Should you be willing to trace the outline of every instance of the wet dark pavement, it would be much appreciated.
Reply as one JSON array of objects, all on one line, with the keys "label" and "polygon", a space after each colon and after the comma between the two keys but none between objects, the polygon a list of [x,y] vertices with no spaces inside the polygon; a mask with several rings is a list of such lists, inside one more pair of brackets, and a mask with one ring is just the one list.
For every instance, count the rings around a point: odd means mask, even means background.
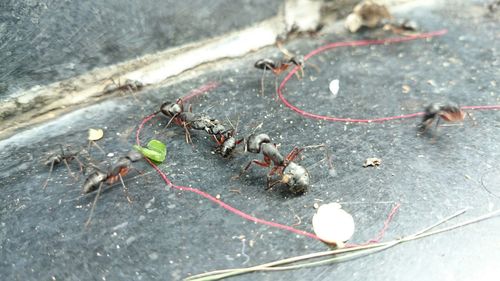
[{"label": "wet dark pavement", "polygon": [[[279,103],[273,93],[274,77],[266,76],[266,96],[259,96],[261,72],[253,69],[253,62],[262,57],[281,57],[277,49],[268,48],[226,65],[224,70],[214,71],[176,85],[107,101],[73,112],[45,125],[17,135],[0,143],[0,273],[8,280],[124,280],[178,280],[189,275],[211,270],[254,265],[283,258],[328,249],[324,244],[312,239],[247,221],[192,193],[168,189],[158,175],[143,161],[134,166],[144,174],[133,172],[125,180],[133,201],[130,205],[119,185],[105,190],[98,201],[91,225],[84,228],[95,195],[81,196],[80,189],[85,177],[81,175],[75,183],[63,165],[56,168],[47,188],[41,189],[49,170],[42,164],[49,152],[58,149],[57,144],[86,147],[87,128],[103,128],[106,136],[97,143],[115,158],[127,152],[134,143],[136,127],[145,116],[157,110],[162,102],[174,100],[211,81],[220,82],[220,87],[192,100],[194,112],[203,112],[221,120],[239,120],[238,135],[245,136],[254,131],[268,133],[284,153],[296,146],[326,144],[333,157],[334,171],[325,163],[325,150],[306,150],[298,162],[310,170],[313,185],[303,196],[291,196],[281,188],[265,191],[266,170],[255,167],[243,178],[231,180],[246,163],[257,156],[238,152],[232,159],[223,159],[213,153],[213,141],[203,132],[192,133],[193,145],[186,144],[180,127],[164,128],[168,118],[157,116],[143,129],[142,142],[154,138],[167,142],[167,160],[160,167],[174,183],[198,188],[253,216],[289,225],[302,221],[296,228],[310,231],[314,203],[342,202],[343,208],[354,216],[356,230],[352,241],[361,243],[376,236],[393,205],[402,204],[385,235],[387,240],[416,232],[464,208],[471,208],[461,219],[470,218],[498,208],[500,192],[500,113],[496,111],[471,111],[477,124],[466,121],[464,125],[440,127],[436,140],[416,135],[417,119],[365,124],[334,123],[303,118]],[[433,39],[378,46],[335,49],[309,59],[322,71],[307,68],[304,80],[290,79],[284,94],[297,106],[316,113],[341,117],[373,118],[418,112],[431,102],[453,101],[463,105],[485,105],[500,104],[498,92],[499,63],[498,46],[499,15],[488,14],[482,4],[470,3],[465,13],[462,6],[414,11],[405,15],[420,23],[424,30],[448,29],[448,34]],[[248,274],[233,279],[242,280],[496,280],[500,258],[499,219],[497,218],[440,235],[413,242],[379,253],[340,264],[283,272]],[[329,42],[391,36],[387,33],[366,31],[358,35],[340,34],[298,39],[286,45],[291,52],[301,55]],[[362,168],[364,160],[370,157],[383,159],[379,168]],[[333,78],[340,80],[340,90],[336,98],[329,92],[328,85]],[[93,147],[92,155],[95,162],[114,160]],[[410,87],[409,93],[403,93],[403,84]],[[76,173],[79,165],[71,163]]]}]

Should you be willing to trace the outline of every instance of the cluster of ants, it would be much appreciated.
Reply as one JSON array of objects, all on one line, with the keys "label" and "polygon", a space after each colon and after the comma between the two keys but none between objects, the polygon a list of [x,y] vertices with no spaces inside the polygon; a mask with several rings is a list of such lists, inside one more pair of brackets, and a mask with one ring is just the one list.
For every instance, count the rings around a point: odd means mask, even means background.
[{"label": "cluster of ants", "polygon": [[[175,102],[166,102],[161,105],[159,112],[170,118],[167,126],[173,123],[184,129],[187,144],[191,142],[190,130],[201,130],[209,134],[216,144],[216,152],[225,158],[230,156],[238,145],[243,145],[246,152],[264,155],[262,160],[253,160],[248,163],[238,177],[248,170],[254,162],[254,164],[270,169],[267,175],[267,190],[278,184],[285,184],[293,194],[301,194],[308,190],[310,183],[310,176],[308,170],[294,161],[303,150],[296,147],[285,156],[280,153],[276,144],[271,142],[270,136],[263,133],[257,134],[253,133],[246,138],[236,139],[236,129],[233,125],[229,127],[218,120],[205,115],[193,113],[191,106],[188,111],[184,109],[183,99],[179,99]],[[93,170],[87,177],[82,188],[83,193],[89,193],[101,188],[103,184],[112,185],[120,181],[127,195],[127,199],[131,202],[123,178],[131,169],[132,163],[140,160],[143,156],[138,151],[130,151],[129,153],[121,157],[104,171],[91,163]],[[464,121],[465,113],[459,106],[452,104],[432,104],[425,108],[423,118],[418,127],[421,133],[427,132],[434,122],[436,129],[441,120],[448,122]],[[302,71],[304,64],[303,60],[292,57],[288,59],[276,61],[269,59],[262,59],[257,61],[254,66],[265,71],[270,70],[274,75],[278,76],[292,66],[299,67]],[[64,163],[70,172],[68,161],[75,159],[80,165],[81,170],[84,165],[77,157],[78,152],[71,150],[65,151],[61,146],[61,153],[57,153],[50,156],[45,164],[50,166],[49,176],[44,185],[45,189],[55,165]],[[136,84],[134,88],[142,86]],[[130,87],[126,82],[125,86]],[[272,178],[277,175],[277,179]]]},{"label": "cluster of ants", "polygon": [[[245,139],[237,139],[235,136],[237,129],[233,127],[229,128],[220,121],[211,117],[199,114],[192,113],[191,106],[188,111],[184,110],[183,100],[178,98],[177,102],[167,102],[161,105],[160,112],[171,119],[166,126],[173,122],[179,126],[183,127],[185,131],[186,142],[191,142],[190,130],[202,130],[209,134],[216,144],[216,152],[225,158],[230,156],[238,144],[244,143],[245,151],[257,154],[263,153],[263,160],[253,160],[249,162],[243,170],[242,173],[246,172],[253,163],[263,167],[269,168],[273,165],[268,174],[267,179],[267,189],[271,188],[279,183],[286,184],[291,192],[297,194],[305,192],[309,186],[310,178],[308,171],[303,167],[293,161],[303,149],[295,148],[288,154],[284,157],[279,151],[276,144],[272,143],[270,137],[266,134],[252,134]],[[279,175],[278,179],[274,180],[271,178],[275,175]]]}]

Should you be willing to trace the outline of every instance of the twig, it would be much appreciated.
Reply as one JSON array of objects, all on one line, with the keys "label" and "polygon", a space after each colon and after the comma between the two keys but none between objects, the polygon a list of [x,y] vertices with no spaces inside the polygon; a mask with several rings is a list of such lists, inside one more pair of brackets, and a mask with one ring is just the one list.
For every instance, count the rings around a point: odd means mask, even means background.
[{"label": "twig", "polygon": [[[447,227],[433,231],[430,230],[464,213],[468,209],[465,209],[441,220],[438,222],[422,230],[398,240],[393,240],[388,242],[378,243],[355,247],[335,250],[315,253],[281,260],[247,268],[242,268],[214,271],[193,276],[185,279],[190,281],[197,280],[216,280],[232,276],[255,271],[267,271],[286,270],[314,266],[343,261],[363,255],[366,255],[386,249],[402,243],[418,239],[445,232],[491,218],[500,214],[500,209],[475,218],[470,220]],[[356,251],[359,253],[348,254],[341,256],[313,262],[289,266],[276,267],[282,265],[319,257],[342,254]]]}]

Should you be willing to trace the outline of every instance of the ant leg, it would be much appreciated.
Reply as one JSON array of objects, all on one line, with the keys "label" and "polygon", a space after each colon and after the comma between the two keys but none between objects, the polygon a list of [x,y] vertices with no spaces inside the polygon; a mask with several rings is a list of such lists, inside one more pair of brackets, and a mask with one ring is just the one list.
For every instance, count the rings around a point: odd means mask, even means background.
[{"label": "ant leg", "polygon": [[102,189],[103,183],[101,182],[99,186],[98,190],[93,202],[90,212],[89,216],[85,224],[85,228],[89,228],[88,227],[90,224],[94,211],[97,201],[100,195]]},{"label": "ant leg", "polygon": [[438,134],[439,124],[441,120],[441,117],[437,117],[437,119],[433,135],[431,142],[434,143],[436,142],[436,139]]},{"label": "ant leg", "polygon": [[54,167],[55,161],[52,161],[49,171],[49,173],[48,177],[45,182],[43,186],[42,185],[42,189],[45,189],[49,181]]},{"label": "ant leg", "polygon": [[277,74],[275,77],[275,98],[277,102],[278,99],[278,80],[279,76]]},{"label": "ant leg", "polygon": [[271,160],[266,158],[265,156],[264,161],[260,161],[255,159],[249,162],[241,172],[239,175],[233,177],[232,179],[234,180],[240,178],[243,174],[247,172],[253,163],[254,163],[262,167],[269,167],[271,163],[270,161]]},{"label": "ant leg", "polygon": [[106,153],[95,141],[91,140],[90,143],[98,148],[103,154],[104,155],[106,155]]},{"label": "ant leg", "polygon": [[435,118],[429,118],[429,119],[422,121],[419,125],[418,131],[420,135],[422,135],[426,133],[429,129],[431,127],[432,123],[433,122]]},{"label": "ant leg", "polygon": [[435,130],[436,134],[439,128],[439,124],[441,120],[441,117],[438,117],[435,125]]},{"label": "ant leg", "polygon": [[189,130],[188,131],[187,125],[185,122],[183,126],[184,127],[185,133],[186,143],[192,143],[192,141]]},{"label": "ant leg", "polygon": [[468,119],[470,119],[472,123],[472,126],[477,126],[477,124],[474,118],[473,118],[471,113],[470,112],[466,112]]},{"label": "ant leg", "polygon": [[318,73],[322,73],[321,72],[320,68],[316,65],[312,63],[308,62],[305,62],[303,63],[311,67],[317,71]]},{"label": "ant leg", "polygon": [[291,152],[285,157],[285,162],[288,163],[294,160],[304,149],[305,148],[300,148],[294,147]]},{"label": "ant leg", "polygon": [[123,189],[126,196],[128,202],[131,203],[132,203],[132,201],[129,195],[128,190],[128,189],[125,184],[121,175],[122,174],[118,174],[119,177],[121,182],[124,189]]},{"label": "ant leg", "polygon": [[180,113],[176,113],[178,114],[173,115],[170,119],[168,123],[166,124],[165,128],[167,128],[171,123]]},{"label": "ant leg", "polygon": [[272,177],[268,175],[267,180],[267,185],[266,190],[272,189],[274,186],[279,184],[283,181],[279,180],[276,180],[272,181],[271,178]]},{"label": "ant leg", "polygon": [[[301,77],[304,77],[302,76],[297,72],[294,73],[294,74],[299,81],[301,80]],[[302,70],[302,75],[303,75],[303,71]],[[301,70],[303,69],[301,68],[300,68]]]},{"label": "ant leg", "polygon": [[72,157],[78,162],[80,168],[79,172],[82,172],[84,167],[85,167],[85,166],[77,156]]},{"label": "ant leg", "polygon": [[63,159],[63,161],[65,165],[68,170],[69,174],[75,179],[76,182],[78,179],[79,178],[75,177],[70,168],[67,160],[65,159]]}]

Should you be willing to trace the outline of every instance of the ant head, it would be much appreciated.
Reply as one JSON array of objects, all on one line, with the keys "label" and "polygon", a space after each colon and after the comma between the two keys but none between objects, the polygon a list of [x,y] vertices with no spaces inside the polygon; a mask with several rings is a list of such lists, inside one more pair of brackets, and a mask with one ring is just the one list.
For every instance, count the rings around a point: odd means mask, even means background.
[{"label": "ant head", "polygon": [[301,56],[297,56],[299,57],[292,57],[289,59],[289,63],[295,64],[296,66],[303,67],[304,65],[304,58]]},{"label": "ant head", "polygon": [[175,117],[173,116],[180,114],[182,111],[183,113],[183,108],[182,104],[176,103],[166,102],[161,105],[160,110],[163,114],[170,117]]},{"label": "ant head", "polygon": [[310,177],[308,171],[303,167],[293,162],[290,162],[283,171],[283,176],[281,182],[286,184],[290,189],[291,193],[299,194],[304,193],[308,189],[310,182]]},{"label": "ant head", "polygon": [[256,62],[255,62],[254,66],[259,69],[271,69],[275,68],[275,62],[269,59],[261,59]]}]

